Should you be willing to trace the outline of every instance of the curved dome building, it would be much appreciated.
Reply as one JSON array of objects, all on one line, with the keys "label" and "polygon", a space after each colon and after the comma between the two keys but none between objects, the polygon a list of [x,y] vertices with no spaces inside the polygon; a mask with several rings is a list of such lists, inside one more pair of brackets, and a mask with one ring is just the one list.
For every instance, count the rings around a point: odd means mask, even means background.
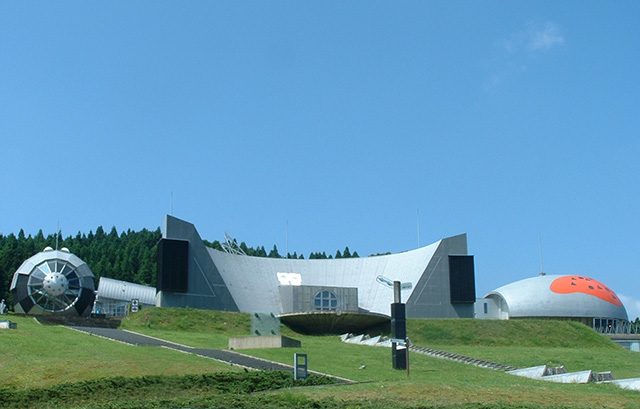
[{"label": "curved dome building", "polygon": [[14,274],[10,289],[13,296],[14,310],[17,313],[41,315],[45,314],[58,315],[86,316],[90,314],[95,297],[95,290],[94,275],[86,263],[65,248],[57,251],[48,246],[41,252],[36,254],[25,261]]},{"label": "curved dome building", "polygon": [[623,304],[614,291],[604,284],[587,276],[579,275],[539,275],[539,276],[518,281],[501,287],[489,293],[480,302],[482,306],[476,313],[479,318],[519,319],[524,318],[534,318],[543,319],[548,318],[578,321],[590,326],[600,332],[611,333],[626,332],[629,325],[627,312]]}]

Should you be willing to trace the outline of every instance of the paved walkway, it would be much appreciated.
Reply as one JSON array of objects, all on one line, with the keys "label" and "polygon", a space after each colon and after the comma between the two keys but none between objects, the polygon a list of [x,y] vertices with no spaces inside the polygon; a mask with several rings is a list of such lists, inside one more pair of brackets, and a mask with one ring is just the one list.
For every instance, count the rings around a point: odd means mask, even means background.
[{"label": "paved walkway", "polygon": [[[293,366],[250,356],[229,350],[203,349],[195,348],[128,331],[124,330],[108,328],[91,327],[69,326],[71,329],[89,334],[124,343],[137,346],[150,346],[163,347],[183,352],[194,354],[203,357],[251,369],[260,370],[280,370],[293,372]],[[308,372],[323,376],[328,376],[336,379],[341,382],[352,383],[353,381],[313,371]]]}]

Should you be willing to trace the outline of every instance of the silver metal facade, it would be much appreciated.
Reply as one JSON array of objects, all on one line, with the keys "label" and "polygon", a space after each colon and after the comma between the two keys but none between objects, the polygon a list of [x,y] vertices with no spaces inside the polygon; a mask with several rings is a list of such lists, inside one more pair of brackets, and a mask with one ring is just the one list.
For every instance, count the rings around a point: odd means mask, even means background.
[{"label": "silver metal facade", "polygon": [[288,284],[283,282],[282,277],[291,277],[291,283],[318,288],[357,288],[358,307],[361,311],[389,315],[394,296],[391,289],[376,282],[376,276],[382,275],[392,280],[413,283],[413,288],[402,292],[403,302],[407,303],[407,317],[473,318],[473,304],[451,304],[450,299],[448,254],[467,255],[466,234],[444,239],[425,247],[393,255],[360,258],[312,260],[266,258],[232,254],[205,247],[193,224],[166,215],[162,237],[189,241],[189,260],[188,291],[184,293],[159,292],[157,306],[186,307],[250,312],[265,312],[277,314],[288,312],[283,306],[281,287]]},{"label": "silver metal facade", "polygon": [[98,292],[98,299],[95,301],[104,300],[130,301],[134,299],[138,300],[141,305],[154,306],[156,302],[156,288],[109,278],[103,277],[99,279]]},{"label": "silver metal facade", "polygon": [[627,311],[623,305],[617,305],[593,295],[584,292],[558,293],[551,290],[552,283],[556,280],[568,276],[556,275],[543,275],[526,279],[506,285],[488,293],[485,297],[494,299],[500,310],[498,314],[500,318],[548,317],[565,318],[598,318],[628,320]]},{"label": "silver metal facade", "polygon": [[320,286],[290,285],[280,285],[279,289],[282,308],[282,313],[290,313],[302,311],[340,311],[359,312],[357,288]]},{"label": "silver metal facade", "polygon": [[114,316],[125,316],[129,310],[133,300],[137,300],[139,308],[151,307],[156,305],[156,291],[155,287],[150,287],[137,284],[109,278],[100,277],[96,298],[93,308],[93,313],[104,314]]}]

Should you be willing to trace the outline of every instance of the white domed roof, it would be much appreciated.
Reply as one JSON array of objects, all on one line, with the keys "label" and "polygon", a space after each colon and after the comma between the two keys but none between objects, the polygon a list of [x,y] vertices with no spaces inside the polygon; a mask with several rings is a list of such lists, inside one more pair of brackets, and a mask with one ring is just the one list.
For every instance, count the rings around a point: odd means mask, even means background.
[{"label": "white domed roof", "polygon": [[484,298],[501,298],[507,306],[509,317],[517,318],[522,317],[569,317],[574,318],[583,317],[608,318],[628,320],[627,311],[618,296],[607,286],[598,281],[585,276],[577,275],[542,275],[515,282],[499,288],[487,294]]}]

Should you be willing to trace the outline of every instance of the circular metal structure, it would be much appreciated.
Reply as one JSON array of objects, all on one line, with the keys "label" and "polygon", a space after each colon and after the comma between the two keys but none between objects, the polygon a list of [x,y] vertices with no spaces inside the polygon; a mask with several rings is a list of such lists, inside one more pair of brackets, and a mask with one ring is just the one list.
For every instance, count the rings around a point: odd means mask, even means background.
[{"label": "circular metal structure", "polygon": [[49,295],[54,296],[60,296],[68,289],[69,283],[65,276],[60,273],[56,272],[47,275],[44,280],[44,289]]},{"label": "circular metal structure", "polygon": [[493,300],[497,308],[497,318],[507,319],[516,318],[545,318],[568,319],[582,322],[602,332],[619,332],[628,325],[628,314],[622,302],[612,289],[601,282],[583,275],[541,275],[506,285],[488,293],[484,298]]},{"label": "circular metal structure", "polygon": [[45,311],[52,312],[60,312],[65,311],[70,308],[78,301],[81,291],[80,280],[74,266],[68,263],[58,259],[52,260],[45,260],[34,268],[29,276],[28,285],[28,293],[33,302]]},{"label": "circular metal structure", "polygon": [[65,248],[59,251],[47,247],[44,251],[33,256],[24,262],[14,275],[11,287],[14,300],[14,310],[19,313],[32,314],[51,314],[87,316],[90,312],[95,298],[94,275],[84,261],[72,254]]}]

